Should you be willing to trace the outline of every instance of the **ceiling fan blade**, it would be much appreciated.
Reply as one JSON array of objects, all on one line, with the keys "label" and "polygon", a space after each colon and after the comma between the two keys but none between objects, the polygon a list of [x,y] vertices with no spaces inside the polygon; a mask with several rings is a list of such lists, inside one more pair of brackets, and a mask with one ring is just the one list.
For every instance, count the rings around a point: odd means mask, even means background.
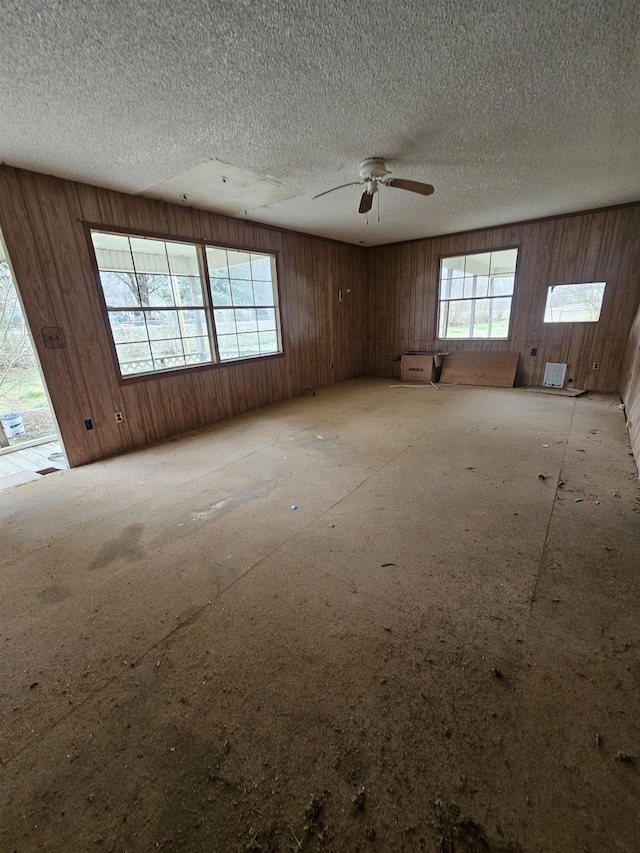
[{"label": "ceiling fan blade", "polygon": [[335,187],[312,197],[312,199],[316,199],[327,194],[339,189],[350,186],[360,184],[362,181],[356,181]]},{"label": "ceiling fan blade", "polygon": [[434,188],[432,185],[420,182],[398,178],[393,178],[383,181],[388,186],[406,190],[426,196],[430,195],[434,192]]},{"label": "ceiling fan blade", "polygon": [[363,214],[367,213],[371,210],[372,206],[373,194],[365,190],[362,196],[359,208],[359,213]]},{"label": "ceiling fan blade", "polygon": [[370,173],[371,177],[382,178],[392,173],[390,171],[383,168],[371,168]]}]

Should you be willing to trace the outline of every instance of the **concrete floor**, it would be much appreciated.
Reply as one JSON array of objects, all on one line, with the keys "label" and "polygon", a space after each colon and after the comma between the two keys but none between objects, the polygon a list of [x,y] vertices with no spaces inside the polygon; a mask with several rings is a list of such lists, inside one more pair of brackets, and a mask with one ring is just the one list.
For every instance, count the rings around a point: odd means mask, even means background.
[{"label": "concrete floor", "polygon": [[640,523],[637,474],[614,395],[571,399],[511,390],[464,387],[390,388],[387,381],[359,380],[251,414],[163,445],[26,484],[2,495],[2,513],[0,851],[8,851],[420,851],[599,851],[640,850]]}]

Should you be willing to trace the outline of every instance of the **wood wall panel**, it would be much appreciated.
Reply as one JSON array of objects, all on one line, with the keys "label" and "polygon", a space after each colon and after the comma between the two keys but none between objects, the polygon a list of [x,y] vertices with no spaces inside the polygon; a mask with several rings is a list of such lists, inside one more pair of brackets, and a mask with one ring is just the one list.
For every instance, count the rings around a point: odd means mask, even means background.
[{"label": "wood wall panel", "polygon": [[[367,372],[367,310],[365,249],[280,230],[210,213],[2,166],[0,170],[0,223],[71,466],[78,465],[139,447],[302,392],[305,387],[317,388]],[[84,230],[85,223],[222,243],[277,253],[284,357],[186,371],[123,384],[117,379]],[[62,326],[68,343],[65,349],[45,349],[40,330],[46,326]],[[125,423],[116,425],[113,412],[124,411]],[[92,417],[95,429],[86,432],[83,420]],[[342,303],[338,299],[339,290],[350,291]]]},{"label": "wood wall panel", "polygon": [[[568,362],[568,374],[574,387],[605,391],[619,391],[622,359],[640,297],[640,204],[605,210],[370,249],[368,259],[370,329],[368,350],[370,373],[385,376],[399,376],[398,354],[408,350],[483,351],[512,351],[520,354],[517,384],[541,385],[546,361]],[[438,265],[440,256],[513,246],[519,246],[518,274],[512,313],[511,335],[509,341],[443,341],[436,338]],[[549,285],[603,280],[608,282],[599,323],[565,324],[543,324],[547,290]],[[598,371],[591,369],[594,362],[601,363]],[[537,356],[531,356],[531,348],[538,348]]]},{"label": "wood wall panel", "polygon": [[622,375],[622,383],[621,395],[625,405],[628,429],[637,467],[640,472],[640,307],[634,321],[625,354]]}]

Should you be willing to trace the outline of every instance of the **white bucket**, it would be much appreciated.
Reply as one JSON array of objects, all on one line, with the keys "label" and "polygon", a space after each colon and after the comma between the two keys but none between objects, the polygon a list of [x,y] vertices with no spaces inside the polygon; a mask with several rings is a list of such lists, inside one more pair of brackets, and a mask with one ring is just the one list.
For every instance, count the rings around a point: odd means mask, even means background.
[{"label": "white bucket", "polygon": [[18,413],[10,413],[12,414],[0,415],[0,421],[5,433],[8,438],[20,437],[26,435],[22,415]]}]

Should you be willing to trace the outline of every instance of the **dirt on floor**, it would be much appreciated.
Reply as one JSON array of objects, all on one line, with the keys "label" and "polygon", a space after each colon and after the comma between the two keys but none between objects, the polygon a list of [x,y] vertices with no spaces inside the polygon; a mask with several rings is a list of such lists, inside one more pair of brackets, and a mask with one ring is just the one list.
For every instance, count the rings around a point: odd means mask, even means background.
[{"label": "dirt on floor", "polygon": [[640,525],[638,481],[617,399],[613,395],[572,399],[501,388],[389,389],[389,383],[361,380],[228,422],[196,435],[15,488],[3,509],[0,705],[0,852],[69,851],[233,853],[639,853],[640,826]]}]

